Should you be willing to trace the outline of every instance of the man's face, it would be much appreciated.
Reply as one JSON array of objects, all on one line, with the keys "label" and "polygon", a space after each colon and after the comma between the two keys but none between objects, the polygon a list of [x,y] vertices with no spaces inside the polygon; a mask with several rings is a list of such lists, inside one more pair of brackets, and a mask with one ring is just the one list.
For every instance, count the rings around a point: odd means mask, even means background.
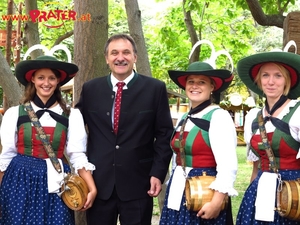
[{"label": "man's face", "polygon": [[134,52],[132,44],[127,40],[123,39],[120,39],[116,40],[112,40],[108,46],[106,58],[106,61],[109,66],[112,73],[117,79],[122,80],[123,80],[131,74],[135,63],[137,58],[136,54]]}]

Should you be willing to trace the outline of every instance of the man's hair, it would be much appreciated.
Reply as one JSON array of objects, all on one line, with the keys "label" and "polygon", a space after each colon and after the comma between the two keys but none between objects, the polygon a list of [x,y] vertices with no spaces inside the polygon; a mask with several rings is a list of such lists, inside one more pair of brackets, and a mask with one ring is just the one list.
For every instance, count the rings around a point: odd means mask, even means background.
[{"label": "man's hair", "polygon": [[128,40],[132,45],[134,53],[137,54],[137,49],[136,44],[133,38],[130,36],[126,34],[118,34],[111,36],[107,41],[104,48],[104,54],[107,55],[108,53],[108,46],[110,43],[111,42],[115,40],[123,39],[124,40]]}]

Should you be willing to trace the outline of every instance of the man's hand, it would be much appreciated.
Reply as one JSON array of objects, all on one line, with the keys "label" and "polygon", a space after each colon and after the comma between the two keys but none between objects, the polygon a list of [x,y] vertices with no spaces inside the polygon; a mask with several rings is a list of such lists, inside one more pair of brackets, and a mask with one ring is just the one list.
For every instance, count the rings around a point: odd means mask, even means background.
[{"label": "man's hand", "polygon": [[153,197],[157,197],[162,189],[161,181],[157,178],[152,176],[150,179],[150,190],[147,192],[149,196]]}]

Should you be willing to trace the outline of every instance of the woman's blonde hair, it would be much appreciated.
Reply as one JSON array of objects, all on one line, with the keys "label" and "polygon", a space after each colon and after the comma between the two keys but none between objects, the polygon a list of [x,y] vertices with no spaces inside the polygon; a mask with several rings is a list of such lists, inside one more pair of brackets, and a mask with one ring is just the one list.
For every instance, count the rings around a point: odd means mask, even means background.
[{"label": "woman's blonde hair", "polygon": [[[270,62],[270,64],[272,64],[276,66],[279,70],[285,79],[286,82],[285,83],[283,94],[283,95],[287,96],[290,90],[291,84],[291,77],[289,71],[282,65],[280,63]],[[256,77],[255,78],[254,82],[257,83],[258,87],[262,90],[261,79],[260,80],[262,73],[261,68],[263,67],[261,66],[258,72]]]}]

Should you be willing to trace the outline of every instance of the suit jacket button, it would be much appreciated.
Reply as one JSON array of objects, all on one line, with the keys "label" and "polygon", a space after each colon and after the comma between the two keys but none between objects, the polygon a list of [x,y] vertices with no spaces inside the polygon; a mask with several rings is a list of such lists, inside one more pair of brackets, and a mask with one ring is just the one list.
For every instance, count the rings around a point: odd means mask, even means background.
[{"label": "suit jacket button", "polygon": [[119,145],[116,145],[116,149],[119,149],[120,148]]}]

